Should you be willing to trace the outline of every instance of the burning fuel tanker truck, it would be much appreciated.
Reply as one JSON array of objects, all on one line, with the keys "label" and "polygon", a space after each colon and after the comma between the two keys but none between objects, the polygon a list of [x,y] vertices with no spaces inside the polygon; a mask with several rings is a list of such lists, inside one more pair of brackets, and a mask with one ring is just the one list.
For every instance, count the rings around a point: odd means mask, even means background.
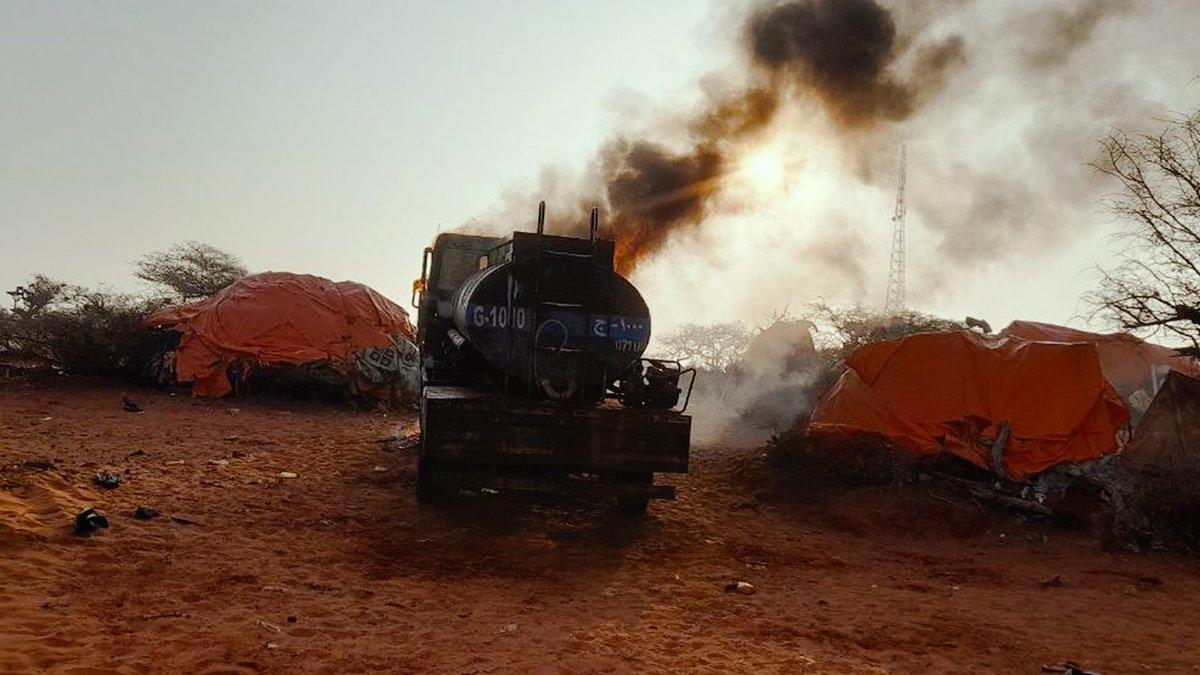
[{"label": "burning fuel tanker truck", "polygon": [[[687,472],[691,419],[684,414],[695,373],[676,361],[642,358],[652,330],[648,307],[636,288],[614,270],[614,243],[597,238],[598,212],[593,209],[588,239],[544,234],[544,202],[539,210],[536,232],[517,232],[502,238],[451,233],[440,234],[424,255],[421,278],[414,283],[414,303],[418,309],[418,341],[422,367],[421,430],[417,487],[418,499],[426,501],[479,491],[591,492],[614,497],[622,511],[641,513],[651,498],[674,498],[674,487],[654,484],[655,472]],[[685,396],[680,382],[685,373],[688,391]]]}]

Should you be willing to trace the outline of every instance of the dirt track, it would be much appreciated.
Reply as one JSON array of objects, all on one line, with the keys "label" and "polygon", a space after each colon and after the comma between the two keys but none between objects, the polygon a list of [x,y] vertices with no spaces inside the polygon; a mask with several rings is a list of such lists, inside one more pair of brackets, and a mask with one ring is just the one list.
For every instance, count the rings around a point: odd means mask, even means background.
[{"label": "dirt track", "polygon": [[[1073,660],[1102,673],[1200,672],[1200,577],[1193,562],[1173,555],[1113,555],[1077,533],[1031,526],[934,500],[918,489],[864,488],[812,497],[764,487],[767,470],[757,451],[697,448],[692,475],[678,480],[679,501],[653,504],[646,520],[632,525],[595,506],[476,503],[435,511],[417,509],[412,494],[414,454],[379,440],[412,430],[412,416],[349,412],[279,401],[207,401],[83,384],[36,386],[0,382],[0,670],[22,672],[374,672],[519,673],[661,672],[1037,673],[1041,664]],[[113,526],[88,540],[69,534],[73,515],[87,505],[104,511]],[[121,474],[125,484],[108,492],[92,487],[91,476],[102,469]],[[165,515],[145,523],[130,517],[136,506],[154,507]],[[122,393],[131,393],[147,411],[132,415],[121,410]],[[726,594],[726,582],[753,582],[756,595]],[[172,522],[171,514],[199,524]]]}]

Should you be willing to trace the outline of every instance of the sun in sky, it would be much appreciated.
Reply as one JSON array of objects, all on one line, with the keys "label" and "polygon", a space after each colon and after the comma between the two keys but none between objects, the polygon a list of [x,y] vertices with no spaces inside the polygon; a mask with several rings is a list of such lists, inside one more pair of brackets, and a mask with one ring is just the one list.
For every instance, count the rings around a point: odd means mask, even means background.
[{"label": "sun in sky", "polygon": [[740,172],[753,190],[760,193],[773,193],[779,191],[783,184],[785,175],[785,164],[782,149],[776,144],[768,144],[750,150],[740,162]]}]

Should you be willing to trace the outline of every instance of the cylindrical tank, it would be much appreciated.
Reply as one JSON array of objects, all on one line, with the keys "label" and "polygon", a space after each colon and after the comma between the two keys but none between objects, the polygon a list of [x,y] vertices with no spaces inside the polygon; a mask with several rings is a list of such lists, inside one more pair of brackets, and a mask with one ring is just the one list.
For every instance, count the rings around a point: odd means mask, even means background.
[{"label": "cylindrical tank", "polygon": [[467,279],[454,298],[453,319],[458,330],[485,360],[509,378],[554,400],[593,402],[603,397],[606,386],[639,361],[650,337],[650,313],[638,290],[619,274],[586,255],[546,251],[538,255],[492,266]]}]

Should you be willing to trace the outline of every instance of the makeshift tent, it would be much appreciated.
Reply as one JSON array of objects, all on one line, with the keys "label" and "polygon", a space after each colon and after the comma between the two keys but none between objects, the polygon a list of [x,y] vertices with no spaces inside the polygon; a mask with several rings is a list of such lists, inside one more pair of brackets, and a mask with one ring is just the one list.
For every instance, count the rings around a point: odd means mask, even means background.
[{"label": "makeshift tent", "polygon": [[1194,475],[1200,471],[1200,380],[1172,370],[1168,375],[1142,419],[1128,448],[1123,453],[1122,464],[1135,468]]},{"label": "makeshift tent", "polygon": [[1002,337],[1014,337],[1032,341],[1078,343],[1088,343],[1096,346],[1104,374],[1122,398],[1128,398],[1140,390],[1147,393],[1146,402],[1154,395],[1167,372],[1173,370],[1193,375],[1200,375],[1200,369],[1195,360],[1180,356],[1175,350],[1149,343],[1126,333],[1099,334],[1044,323],[1015,321],[998,334]]},{"label": "makeshift tent", "polygon": [[[1021,479],[1060,463],[1087,461],[1118,450],[1118,434],[1128,418],[1126,409],[1103,376],[1095,345],[1084,343],[1048,343],[991,337],[965,331],[921,334],[858,348],[848,360],[846,372],[819,403],[813,414],[810,431],[817,439],[879,434],[905,450],[918,454],[951,453],[986,469],[1000,469],[1013,479]],[[1007,440],[1001,430],[1008,423]]]},{"label": "makeshift tent", "polygon": [[417,354],[412,342],[414,332],[405,310],[368,287],[354,282],[334,282],[317,276],[272,272],[244,277],[205,301],[159,311],[145,320],[147,325],[177,331],[182,335],[174,361],[177,381],[191,382],[194,396],[222,396],[232,391],[228,370],[236,364],[243,375],[255,366],[326,364],[345,374],[359,392],[386,396],[393,385],[416,391]]}]

